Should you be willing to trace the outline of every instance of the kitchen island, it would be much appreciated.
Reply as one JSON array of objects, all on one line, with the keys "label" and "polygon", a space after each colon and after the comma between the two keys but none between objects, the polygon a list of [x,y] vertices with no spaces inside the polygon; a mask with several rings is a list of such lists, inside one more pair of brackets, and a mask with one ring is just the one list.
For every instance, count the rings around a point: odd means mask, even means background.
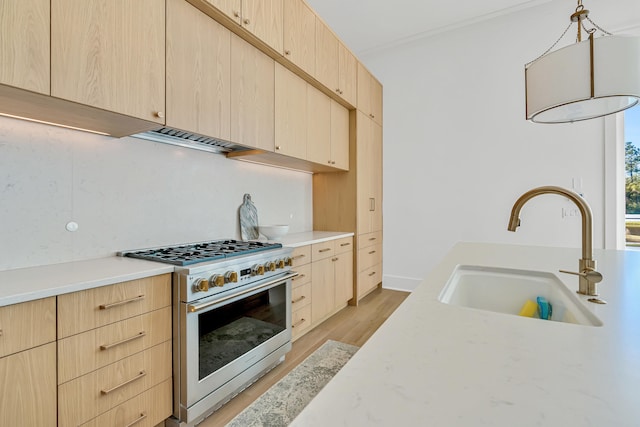
[{"label": "kitchen island", "polygon": [[577,270],[580,249],[553,248],[473,243],[461,243],[455,246],[419,286],[294,421],[292,426],[495,426],[638,426],[640,419],[640,252],[595,250],[595,258],[604,279],[599,285],[600,298],[608,302],[605,306],[588,302],[589,297],[575,294],[602,322],[603,326],[587,326],[528,318],[446,304],[437,298],[456,265],[488,266],[552,272],[572,291],[579,289],[577,277],[558,273],[558,269]]}]

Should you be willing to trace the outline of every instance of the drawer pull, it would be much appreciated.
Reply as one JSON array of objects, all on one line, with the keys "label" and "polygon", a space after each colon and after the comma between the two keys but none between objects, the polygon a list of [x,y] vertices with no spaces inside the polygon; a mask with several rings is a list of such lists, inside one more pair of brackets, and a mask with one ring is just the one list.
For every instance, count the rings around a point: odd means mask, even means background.
[{"label": "drawer pull", "polygon": [[371,237],[367,240],[372,241],[376,240],[376,237]]},{"label": "drawer pull", "polygon": [[334,263],[336,261],[339,260],[339,257],[335,257],[331,259]]},{"label": "drawer pull", "polygon": [[376,272],[372,272],[368,274],[369,277],[373,276],[377,273]]},{"label": "drawer pull", "polygon": [[373,254],[377,251],[374,250],[367,253],[370,255]]},{"label": "drawer pull", "polygon": [[342,247],[347,246],[348,246],[352,243],[343,243],[339,245]]},{"label": "drawer pull", "polygon": [[125,300],[108,304],[104,304],[99,306],[99,310],[104,310],[112,308],[126,304],[139,301],[145,298],[145,297],[144,293],[143,295],[139,295],[135,297]]},{"label": "drawer pull", "polygon": [[307,298],[306,297],[306,295],[305,297],[304,295],[299,298],[295,300],[292,300],[292,304],[294,304],[302,301]]},{"label": "drawer pull", "polygon": [[299,254],[301,255],[293,256],[292,258],[293,260],[305,257],[305,254]]},{"label": "drawer pull", "polygon": [[125,427],[131,427],[143,420],[147,417],[146,413],[142,412],[138,418],[132,422],[126,425]]},{"label": "drawer pull", "polygon": [[4,330],[0,329],[0,338],[3,334],[3,331]]},{"label": "drawer pull", "polygon": [[317,251],[321,253],[329,251],[332,249],[330,248],[325,248],[323,249],[319,249],[321,250]]},{"label": "drawer pull", "polygon": [[294,328],[298,327],[307,321],[305,320],[307,319],[303,318],[297,323],[292,325],[292,328]]},{"label": "drawer pull", "polygon": [[132,378],[124,382],[109,389],[103,390],[101,390],[101,394],[106,395],[119,389],[125,386],[146,376],[146,371],[142,370],[139,374]]},{"label": "drawer pull", "polygon": [[374,211],[376,210],[375,205],[375,198],[371,198],[369,199],[370,203],[370,206],[369,211]]},{"label": "drawer pull", "polygon": [[305,277],[305,274],[301,274],[296,277],[292,278],[292,281],[294,281]]},{"label": "drawer pull", "polygon": [[114,343],[103,345],[100,346],[100,350],[106,350],[131,341],[144,337],[147,333],[145,331],[141,331],[141,332],[133,336]]}]

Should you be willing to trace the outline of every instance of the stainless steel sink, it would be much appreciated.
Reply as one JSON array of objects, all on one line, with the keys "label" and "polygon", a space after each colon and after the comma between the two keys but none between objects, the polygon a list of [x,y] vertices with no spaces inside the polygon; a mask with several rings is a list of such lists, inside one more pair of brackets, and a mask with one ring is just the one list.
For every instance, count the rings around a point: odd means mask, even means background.
[{"label": "stainless steel sink", "polygon": [[536,301],[537,297],[541,296],[551,303],[553,310],[551,321],[570,323],[592,326],[602,326],[602,321],[597,317],[582,303],[577,295],[573,292],[554,274],[545,272],[482,266],[458,265],[454,270],[438,298],[443,303],[477,309],[514,315],[518,315],[521,309],[527,300]]}]

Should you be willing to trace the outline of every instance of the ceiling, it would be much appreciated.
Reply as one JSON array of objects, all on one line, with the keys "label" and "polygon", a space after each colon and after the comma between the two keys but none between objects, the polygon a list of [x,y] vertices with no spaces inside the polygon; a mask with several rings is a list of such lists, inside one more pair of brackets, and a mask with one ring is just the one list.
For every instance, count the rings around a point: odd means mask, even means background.
[{"label": "ceiling", "polygon": [[427,0],[305,0],[312,7],[356,55],[363,55],[369,52],[472,23],[546,3],[552,0],[459,0],[454,2]]}]

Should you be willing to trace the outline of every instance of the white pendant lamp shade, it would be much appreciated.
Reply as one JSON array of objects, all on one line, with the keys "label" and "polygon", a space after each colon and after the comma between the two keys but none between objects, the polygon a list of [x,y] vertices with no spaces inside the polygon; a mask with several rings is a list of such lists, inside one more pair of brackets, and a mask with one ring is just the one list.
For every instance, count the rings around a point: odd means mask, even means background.
[{"label": "white pendant lamp shade", "polygon": [[637,104],[640,99],[640,37],[620,36],[593,37],[593,58],[591,58],[591,39],[576,43],[543,56],[525,68],[526,92],[526,113],[527,119],[537,123],[563,123],[590,119],[618,112]]}]

